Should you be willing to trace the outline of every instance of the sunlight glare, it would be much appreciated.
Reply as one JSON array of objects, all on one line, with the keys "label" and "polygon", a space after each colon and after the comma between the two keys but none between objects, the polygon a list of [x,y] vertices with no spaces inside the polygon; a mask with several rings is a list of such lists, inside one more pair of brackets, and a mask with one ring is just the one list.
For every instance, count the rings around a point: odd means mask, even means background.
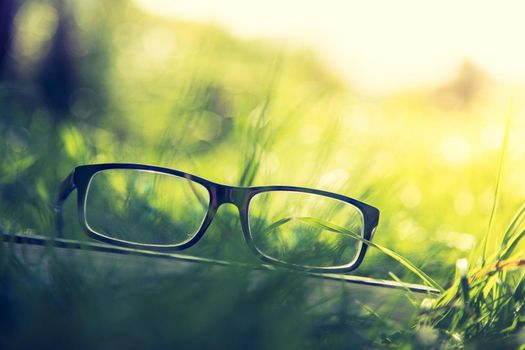
[{"label": "sunlight glare", "polygon": [[256,1],[225,0],[220,2],[209,0],[181,1],[165,0],[135,0],[140,7],[149,12],[160,16],[217,23],[241,37],[256,37],[284,39],[297,45],[302,43],[319,50],[335,70],[340,72],[351,82],[364,89],[377,92],[441,83],[449,79],[459,64],[466,59],[473,61],[498,79],[523,83],[525,79],[525,47],[519,44],[521,33],[525,32],[525,22],[521,19],[525,10],[525,2],[514,0],[498,2],[461,1],[445,0],[432,3],[414,0],[386,1],[381,0],[359,1],[328,0],[315,2],[270,0]]}]

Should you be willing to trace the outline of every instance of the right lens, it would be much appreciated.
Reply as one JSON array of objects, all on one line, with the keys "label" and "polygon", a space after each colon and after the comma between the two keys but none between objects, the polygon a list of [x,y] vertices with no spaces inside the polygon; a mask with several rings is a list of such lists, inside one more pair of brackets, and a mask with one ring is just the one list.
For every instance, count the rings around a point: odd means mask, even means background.
[{"label": "right lens", "polygon": [[303,192],[295,191],[269,191],[256,194],[249,203],[248,219],[251,238],[256,248],[262,255],[281,262],[306,267],[324,268],[349,266],[357,258],[363,243],[355,237],[363,237],[364,227],[364,220],[361,211],[356,207],[348,203],[331,197]]},{"label": "right lens", "polygon": [[90,229],[101,235],[127,242],[142,244],[159,245],[178,245],[186,242],[194,236],[200,227],[207,213],[209,202],[209,192],[203,185],[186,178],[157,172],[129,169],[110,169],[98,172],[92,177],[88,187],[84,211],[86,223]]}]

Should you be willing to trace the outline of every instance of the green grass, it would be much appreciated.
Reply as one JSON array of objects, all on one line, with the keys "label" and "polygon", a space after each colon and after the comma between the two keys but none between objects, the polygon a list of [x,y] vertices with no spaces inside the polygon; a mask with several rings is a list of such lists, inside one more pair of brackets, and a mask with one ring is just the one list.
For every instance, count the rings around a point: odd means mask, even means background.
[{"label": "green grass", "polygon": [[[502,131],[501,114],[508,97],[506,87],[488,86],[484,94],[463,102],[460,91],[448,86],[454,104],[449,104],[434,89],[403,92],[384,97],[371,98],[346,85],[308,49],[289,49],[284,42],[237,40],[218,27],[153,18],[128,3],[74,2],[70,9],[75,19],[69,31],[79,39],[76,54],[69,56],[72,81],[54,80],[57,91],[64,91],[65,110],[47,93],[41,77],[56,67],[46,62],[55,15],[51,2],[29,2],[22,5],[17,21],[11,57],[0,76],[0,226],[7,232],[54,235],[54,200],[59,183],[77,164],[103,162],[132,162],[153,164],[182,170],[228,185],[290,184],[334,191],[368,202],[381,210],[380,224],[364,263],[355,273],[359,275],[421,283],[445,290],[439,298],[422,303],[407,291],[406,296],[417,305],[416,310],[379,310],[356,301],[343,290],[324,294],[309,280],[280,271],[261,276],[259,283],[247,286],[250,272],[238,270],[217,271],[199,266],[180,274],[159,277],[141,269],[130,275],[117,268],[88,273],[97,262],[87,265],[52,258],[48,274],[30,267],[24,260],[11,254],[9,245],[3,244],[0,267],[0,348],[59,347],[109,348],[131,346],[207,348],[346,348],[350,347],[435,348],[517,347],[525,341],[523,301],[525,293],[523,241],[525,236],[523,131],[519,94]],[[245,246],[236,210],[230,207],[221,208],[205,237],[185,254],[259,264]],[[86,239],[77,222],[75,202],[72,198],[65,204],[67,238]],[[469,257],[466,277],[455,272],[456,260]],[[317,221],[316,225],[341,233],[346,230]]]},{"label": "green grass", "polygon": [[[495,234],[491,231],[498,199],[511,124],[512,104],[506,119],[506,125],[495,188],[494,202],[489,220],[488,227],[481,246],[473,251],[463,272],[459,267],[453,283],[429,308],[425,316],[425,324],[439,330],[449,342],[453,339],[457,341],[457,346],[464,344],[472,346],[487,346],[496,347],[499,342],[512,347],[524,344],[523,327],[525,320],[524,310],[525,274],[521,269],[525,264],[522,251],[517,251],[516,248],[525,235],[524,218],[525,207],[521,208],[502,235]],[[488,241],[496,241],[495,249],[489,249]],[[497,236],[502,237],[498,243]]]}]

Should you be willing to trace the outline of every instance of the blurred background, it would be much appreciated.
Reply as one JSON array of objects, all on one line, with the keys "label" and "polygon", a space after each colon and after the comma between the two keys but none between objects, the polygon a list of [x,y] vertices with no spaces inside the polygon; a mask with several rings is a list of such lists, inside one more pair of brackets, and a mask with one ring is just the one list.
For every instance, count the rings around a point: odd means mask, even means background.
[{"label": "blurred background", "polygon": [[[406,256],[433,277],[444,283],[453,275],[455,259],[468,255],[486,232],[492,207],[506,117],[511,112],[511,125],[494,228],[496,240],[525,198],[524,141],[525,51],[518,40],[525,27],[520,17],[525,8],[519,0],[491,3],[442,1],[433,5],[416,1],[325,1],[321,2],[277,1],[200,1],[140,0],[134,1],[0,0],[0,224],[6,231],[53,235],[53,203],[60,182],[76,165],[101,162],[135,162],[171,167],[229,185],[295,185],[335,191],[366,202],[381,210],[380,226],[373,240]],[[209,236],[226,243],[215,254],[232,258],[237,243],[244,244],[236,212],[224,207]],[[392,271],[406,280],[418,280],[387,257],[372,250],[358,274],[383,277]],[[74,212],[74,200],[69,200],[70,236],[81,236]]]}]

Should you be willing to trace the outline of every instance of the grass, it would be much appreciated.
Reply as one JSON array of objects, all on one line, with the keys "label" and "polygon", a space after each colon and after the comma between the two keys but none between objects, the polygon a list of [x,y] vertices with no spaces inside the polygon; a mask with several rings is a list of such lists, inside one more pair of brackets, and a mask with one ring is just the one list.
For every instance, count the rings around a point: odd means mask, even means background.
[{"label": "grass", "polygon": [[441,292],[444,292],[443,288],[423,271],[416,266],[411,262],[397,253],[385,247],[364,238],[345,228],[314,217],[289,217],[280,220],[271,225],[273,230],[275,225],[282,226],[294,220],[301,221],[325,231],[338,233],[349,236],[356,240],[357,240],[370,247],[377,249],[382,253],[390,257],[419,277],[421,281],[430,287],[434,288]]},{"label": "grass", "polygon": [[[76,164],[121,161],[155,164],[179,169],[222,183],[234,185],[290,184],[331,190],[368,202],[381,210],[381,222],[364,263],[355,274],[422,283],[444,290],[439,298],[421,303],[407,291],[406,296],[417,308],[397,308],[394,294],[380,308],[358,300],[342,288],[329,292],[309,280],[281,271],[270,272],[249,285],[250,272],[236,269],[220,271],[199,267],[177,274],[161,275],[139,268],[132,273],[117,266],[101,268],[95,260],[86,264],[61,259],[51,251],[48,270],[42,271],[11,253],[9,244],[2,244],[0,271],[0,347],[98,348],[132,346],[204,348],[379,348],[449,348],[516,347],[525,342],[523,300],[525,295],[523,241],[525,226],[521,108],[518,97],[503,132],[499,116],[507,90],[491,86],[470,100],[461,100],[461,91],[449,86],[445,95],[429,89],[372,99],[347,86],[307,49],[289,49],[282,42],[237,40],[219,28],[154,18],[127,3],[107,4],[95,1],[89,7],[81,2],[69,4],[74,24],[69,31],[79,39],[75,54],[64,56],[72,70],[62,72],[70,78],[55,81],[57,91],[66,91],[60,104],[45,91],[42,78],[57,68],[47,62],[54,23],[60,17],[50,2],[26,2],[19,12],[10,62],[0,70],[0,225],[3,231],[53,235],[53,204],[58,185]],[[207,235],[187,254],[258,264],[244,245],[236,210],[226,207],[220,209]],[[76,220],[74,199],[65,204],[68,238],[86,239]],[[456,260],[468,256],[467,272],[455,272]],[[344,228],[313,222],[332,231],[345,232]]]},{"label": "grass", "polygon": [[[523,253],[515,250],[525,234],[523,215],[525,208],[521,208],[501,237],[501,240],[492,251],[488,249],[488,243],[492,238],[493,234],[491,230],[499,197],[504,161],[507,150],[511,121],[512,109],[512,104],[506,119],[505,134],[502,147],[495,190],[494,202],[489,220],[488,227],[481,246],[471,254],[470,258],[462,263],[458,262],[458,272],[451,287],[444,292],[433,304],[428,310],[426,324],[441,330],[449,342],[455,338],[458,347],[465,344],[472,346],[488,346],[495,347],[501,343],[513,347],[523,343],[523,327],[525,319],[523,308],[523,295],[525,284],[525,275],[521,268],[525,263]],[[460,268],[460,264],[466,265]]]}]

